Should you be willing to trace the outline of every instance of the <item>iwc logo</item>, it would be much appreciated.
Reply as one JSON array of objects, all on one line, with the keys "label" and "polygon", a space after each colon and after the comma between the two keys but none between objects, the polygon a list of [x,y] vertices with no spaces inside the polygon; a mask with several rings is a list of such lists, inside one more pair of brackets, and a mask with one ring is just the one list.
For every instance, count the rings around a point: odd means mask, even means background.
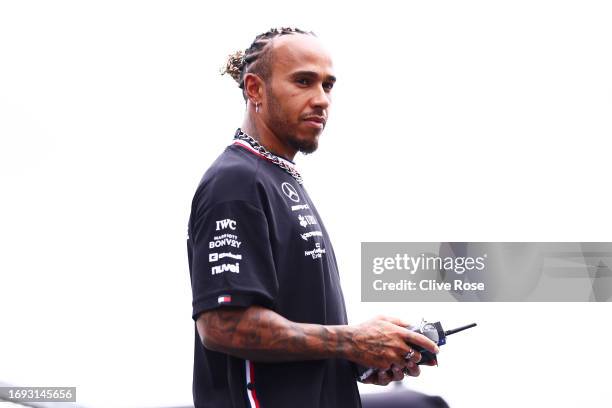
[{"label": "iwc logo", "polygon": [[283,192],[288,198],[294,202],[300,202],[300,198],[296,190],[290,183],[286,182],[282,183],[281,188]]}]

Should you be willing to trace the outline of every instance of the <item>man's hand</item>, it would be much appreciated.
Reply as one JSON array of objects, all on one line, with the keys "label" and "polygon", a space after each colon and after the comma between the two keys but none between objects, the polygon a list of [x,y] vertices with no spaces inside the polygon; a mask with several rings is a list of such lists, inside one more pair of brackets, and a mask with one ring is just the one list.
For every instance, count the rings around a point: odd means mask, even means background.
[{"label": "man's hand", "polygon": [[[407,329],[411,325],[400,319],[381,316],[363,323],[354,327],[351,346],[346,353],[346,358],[362,366],[380,369],[380,381],[383,382],[387,379],[384,375],[391,377],[390,381],[403,375],[402,369],[407,369],[410,375],[417,376],[420,370],[416,365],[421,359],[421,354],[412,348],[411,344],[419,346],[437,354],[439,350],[437,345],[425,336]],[[392,375],[385,373],[387,370],[391,370]],[[411,355],[410,360],[406,360],[407,355]],[[407,366],[410,361],[414,366]],[[393,371],[394,366],[399,373]]]}]

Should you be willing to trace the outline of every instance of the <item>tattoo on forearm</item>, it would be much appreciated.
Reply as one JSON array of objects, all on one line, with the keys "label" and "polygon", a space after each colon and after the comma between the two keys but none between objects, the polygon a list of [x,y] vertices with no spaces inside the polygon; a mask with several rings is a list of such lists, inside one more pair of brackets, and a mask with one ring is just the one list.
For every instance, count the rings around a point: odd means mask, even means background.
[{"label": "tattoo on forearm", "polygon": [[259,307],[251,307],[247,309],[234,309],[224,308],[204,313],[202,317],[203,329],[207,338],[213,341],[218,351],[222,351],[239,357],[263,361],[276,361],[307,360],[340,357],[345,355],[352,340],[347,330],[341,330],[339,326],[326,326],[310,324],[302,324],[289,321],[271,310]]}]

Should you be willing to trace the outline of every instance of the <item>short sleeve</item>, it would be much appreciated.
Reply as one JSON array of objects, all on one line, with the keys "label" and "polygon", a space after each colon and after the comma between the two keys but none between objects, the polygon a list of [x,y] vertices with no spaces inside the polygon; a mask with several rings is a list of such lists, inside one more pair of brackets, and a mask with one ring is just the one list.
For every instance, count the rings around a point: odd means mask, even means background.
[{"label": "short sleeve", "polygon": [[256,304],[274,309],[278,286],[269,235],[267,220],[264,213],[257,207],[245,201],[234,200],[216,204],[200,217],[190,220],[188,234],[188,250],[193,300],[193,310],[192,317],[195,321],[201,312],[223,306],[248,306]]}]

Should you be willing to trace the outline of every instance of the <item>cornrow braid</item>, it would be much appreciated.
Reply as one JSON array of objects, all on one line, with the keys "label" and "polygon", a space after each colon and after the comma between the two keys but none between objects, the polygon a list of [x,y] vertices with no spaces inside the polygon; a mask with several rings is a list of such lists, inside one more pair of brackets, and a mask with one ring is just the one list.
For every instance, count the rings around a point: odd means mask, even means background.
[{"label": "cornrow braid", "polygon": [[311,31],[305,31],[298,28],[284,27],[279,28],[273,28],[264,33],[257,35],[251,45],[244,51],[240,50],[228,56],[226,63],[220,70],[221,75],[228,74],[237,82],[239,87],[243,90],[243,96],[246,102],[247,98],[244,88],[244,75],[247,73],[254,73],[258,75],[265,81],[269,79],[271,74],[270,63],[270,48],[266,46],[270,44],[272,39],[279,36],[297,33],[311,35],[317,37],[315,33]]}]

